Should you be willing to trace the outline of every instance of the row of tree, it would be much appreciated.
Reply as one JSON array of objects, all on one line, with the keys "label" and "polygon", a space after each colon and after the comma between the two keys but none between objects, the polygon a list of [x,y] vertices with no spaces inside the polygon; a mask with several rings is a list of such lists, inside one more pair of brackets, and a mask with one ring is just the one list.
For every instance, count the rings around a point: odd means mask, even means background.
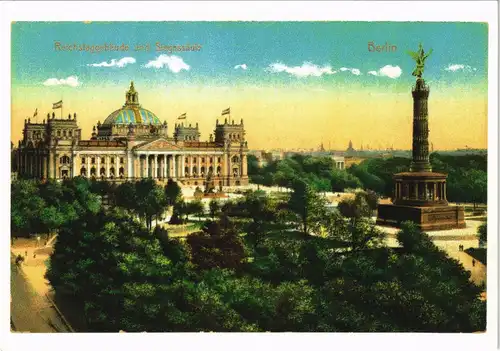
[{"label": "row of tree", "polygon": [[[305,180],[315,191],[322,192],[330,191],[337,192],[358,188],[369,189],[383,196],[393,197],[393,174],[409,170],[410,159],[399,157],[367,159],[357,165],[353,165],[347,169],[341,170],[336,168],[332,159],[328,157],[305,156],[297,154],[289,158],[270,162],[260,169],[256,157],[248,156],[248,171],[250,179],[253,183],[269,186],[291,187],[295,179]],[[431,153],[430,160],[434,172],[448,173],[447,185],[448,199],[454,202],[487,203],[487,155],[473,155],[453,156]]]},{"label": "row of tree", "polygon": [[[365,192],[360,192],[352,199],[341,203],[336,211],[326,206],[323,198],[306,182],[295,181],[292,185],[293,190],[289,197],[270,198],[261,192],[249,192],[243,199],[217,206],[213,214],[215,220],[206,221],[200,231],[182,240],[170,238],[167,231],[159,226],[150,230],[147,220],[138,221],[137,217],[148,218],[134,202],[120,200],[117,192],[111,191],[98,194],[96,189],[79,179],[68,181],[64,187],[73,189],[72,197],[60,197],[80,210],[75,217],[62,222],[46,276],[57,293],[71,297],[82,310],[90,331],[344,331],[363,331],[466,332],[484,330],[486,304],[478,299],[481,289],[469,281],[470,276],[457,261],[451,259],[433,245],[427,236],[409,223],[397,234],[402,247],[393,249],[383,246],[383,236],[370,219],[373,197]],[[133,198],[134,189],[121,188],[123,198]],[[104,206],[99,199],[112,196],[112,206]]]}]

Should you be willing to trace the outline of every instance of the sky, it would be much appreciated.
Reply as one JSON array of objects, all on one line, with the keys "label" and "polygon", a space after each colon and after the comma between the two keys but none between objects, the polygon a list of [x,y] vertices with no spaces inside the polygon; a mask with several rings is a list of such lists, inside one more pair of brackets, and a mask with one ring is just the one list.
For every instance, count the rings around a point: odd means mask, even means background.
[{"label": "sky", "polygon": [[[355,147],[411,149],[412,102],[411,87],[415,80],[411,74],[415,65],[407,50],[417,51],[419,42],[433,51],[427,60],[423,76],[430,87],[429,108],[430,140],[436,149],[487,148],[487,96],[488,26],[482,23],[366,22],[14,22],[12,26],[12,85],[11,132],[14,144],[21,138],[24,119],[31,117],[37,108],[39,123],[52,111],[52,103],[63,99],[63,115],[76,112],[84,138],[89,138],[93,126],[123,105],[130,81],[134,81],[141,105],[168,122],[170,135],[179,115],[187,113],[187,123],[199,123],[202,139],[208,139],[222,110],[230,107],[233,120],[244,119],[249,149],[268,149],[317,148],[322,142],[325,148],[346,149],[350,139]],[[93,52],[89,48],[106,44],[129,49]],[[189,45],[194,51],[167,50],[171,45]],[[393,50],[369,51],[369,42],[382,47],[386,45]],[[136,50],[140,44],[149,50]],[[158,52],[157,42],[165,49]]]}]

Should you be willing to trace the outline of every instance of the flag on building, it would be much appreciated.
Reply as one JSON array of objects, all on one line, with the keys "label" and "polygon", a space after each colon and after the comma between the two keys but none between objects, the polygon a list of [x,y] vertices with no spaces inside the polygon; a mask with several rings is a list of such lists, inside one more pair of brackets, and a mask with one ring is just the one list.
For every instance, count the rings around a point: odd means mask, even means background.
[{"label": "flag on building", "polygon": [[61,99],[59,102],[53,103],[53,109],[57,109],[62,108],[63,101]]},{"label": "flag on building", "polygon": [[34,113],[33,117],[36,117],[37,115],[37,107]]},{"label": "flag on building", "polygon": [[230,108],[228,108],[222,111],[221,115],[225,115],[230,114]]},{"label": "flag on building", "polygon": [[186,119],[187,115],[188,114],[184,113],[182,114],[177,118],[180,119]]}]

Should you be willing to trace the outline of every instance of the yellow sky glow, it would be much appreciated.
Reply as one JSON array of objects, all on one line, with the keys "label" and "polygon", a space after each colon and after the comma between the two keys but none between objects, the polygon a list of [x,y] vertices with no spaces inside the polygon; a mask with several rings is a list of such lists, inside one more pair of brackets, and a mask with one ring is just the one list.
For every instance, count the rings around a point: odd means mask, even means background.
[{"label": "yellow sky glow", "polygon": [[[256,86],[218,87],[166,86],[150,88],[136,85],[141,105],[155,113],[163,122],[166,118],[171,136],[177,116],[187,111],[187,123],[199,123],[202,140],[207,140],[215,125],[216,118],[222,119],[219,112],[230,106],[233,118],[237,121],[244,119],[250,149],[298,148],[317,148],[321,142],[327,148],[343,150],[351,139],[357,149],[361,144],[376,148],[390,146],[399,149],[411,149],[412,100],[410,89],[406,92],[372,93],[370,89],[361,88],[354,92],[326,90],[321,88],[277,88]],[[74,88],[35,86],[15,86],[12,90],[12,140],[16,145],[22,134],[24,119],[33,116],[34,109],[38,107],[38,123],[42,121],[51,110],[53,102],[64,100],[64,116],[76,112],[84,138],[89,138],[93,126],[99,119],[102,123],[109,114],[123,105],[126,86],[98,87],[83,86]],[[487,148],[487,96],[485,92],[456,90],[433,91],[431,86],[431,95],[429,100],[430,140],[436,149],[442,150],[468,147]],[[56,115],[60,117],[60,111],[56,109]]]}]

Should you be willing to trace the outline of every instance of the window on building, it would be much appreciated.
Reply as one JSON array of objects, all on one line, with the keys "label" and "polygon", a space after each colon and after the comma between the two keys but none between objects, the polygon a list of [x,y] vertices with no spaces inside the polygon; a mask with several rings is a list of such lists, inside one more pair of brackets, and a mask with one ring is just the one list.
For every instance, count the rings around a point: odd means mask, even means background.
[{"label": "window on building", "polygon": [[72,137],[72,131],[69,131],[68,133],[69,137]]},{"label": "window on building", "polygon": [[221,157],[218,157],[218,163],[222,162],[221,161]]},{"label": "window on building", "polygon": [[211,163],[213,163],[213,159],[211,156],[209,159],[210,164]]},{"label": "window on building", "polygon": [[67,133],[65,129],[63,132],[63,137],[66,137],[67,135]]},{"label": "window on building", "polygon": [[91,163],[94,164],[95,164],[96,161],[94,157],[91,158]]},{"label": "window on building", "polygon": [[85,164],[85,160],[86,161],[85,157],[82,157],[81,159],[81,163],[84,164]]},{"label": "window on building", "polygon": [[201,162],[204,163],[205,162],[205,158],[201,158]]},{"label": "window on building", "polygon": [[193,159],[194,164],[195,162],[196,164],[197,159],[195,156]]},{"label": "window on building", "polygon": [[111,157],[111,163],[114,164],[114,157]]},{"label": "window on building", "polygon": [[57,136],[60,137],[61,135],[61,133],[59,129],[57,132]]},{"label": "window on building", "polygon": [[123,164],[124,163],[124,159],[122,156],[120,159],[120,164]]},{"label": "window on building", "polygon": [[105,162],[105,158],[103,157],[101,157],[101,163],[104,164]]}]

